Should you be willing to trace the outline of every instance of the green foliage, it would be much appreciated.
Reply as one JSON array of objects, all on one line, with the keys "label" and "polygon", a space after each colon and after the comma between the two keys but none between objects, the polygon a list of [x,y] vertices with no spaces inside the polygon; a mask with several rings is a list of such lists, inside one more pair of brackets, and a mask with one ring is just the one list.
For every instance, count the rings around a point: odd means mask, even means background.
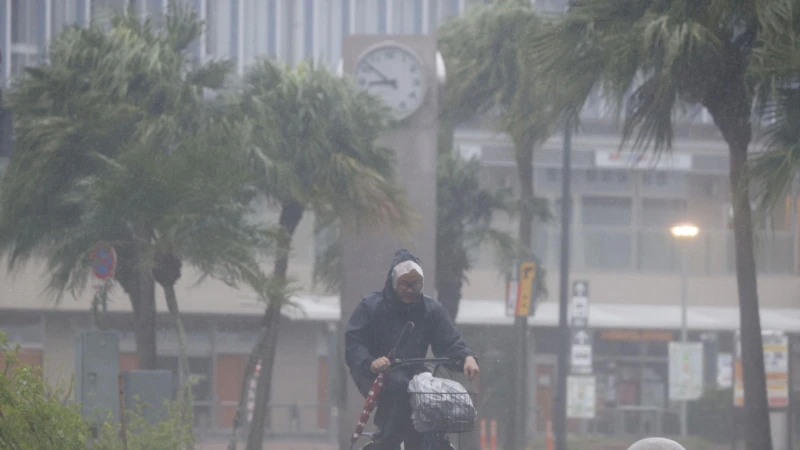
[{"label": "green foliage", "polygon": [[257,279],[259,252],[267,251],[275,236],[249,219],[249,205],[256,192],[245,147],[243,123],[231,119],[229,104],[207,100],[206,91],[221,88],[233,66],[228,61],[195,62],[187,46],[202,35],[202,27],[193,11],[175,1],[163,27],[159,28],[133,14],[114,17],[109,30],[97,25],[68,28],[52,41],[47,64],[27,70],[10,91],[9,102],[16,115],[16,152],[0,188],[0,251],[8,254],[12,268],[30,258],[45,255],[51,276],[50,289],[60,297],[66,290],[75,294],[84,288],[90,271],[88,253],[99,243],[114,245],[120,258],[116,276],[136,307],[139,275],[154,270],[160,261],[175,261],[168,282],[174,283],[180,276],[180,264],[187,261],[204,275],[216,276],[228,282]]},{"label": "green foliage", "polygon": [[394,156],[392,150],[377,145],[376,141],[389,124],[390,114],[376,98],[355,88],[350,82],[310,62],[304,62],[293,68],[282,66],[268,60],[261,60],[255,63],[247,75],[244,92],[241,99],[241,109],[251,123],[251,145],[260,152],[261,158],[254,161],[260,180],[259,185],[263,193],[272,200],[281,203],[295,202],[319,214],[332,214],[348,225],[369,224],[393,224],[399,230],[409,226],[413,217],[402,192],[394,181]]},{"label": "green foliage", "polygon": [[[167,401],[164,405],[167,413],[163,419],[153,424],[145,419],[145,409],[139,404],[131,410],[126,410],[126,425],[127,446],[128,450],[141,450],[180,449],[189,448],[194,442],[192,426],[184,421],[182,407],[178,402]],[[119,421],[108,421],[101,427],[96,440],[89,446],[89,450],[123,450],[120,429]]]},{"label": "green foliage", "polygon": [[733,422],[732,414],[733,410],[732,405],[733,393],[731,389],[716,389],[705,391],[700,399],[689,403],[687,412],[688,416],[689,433],[717,443],[729,443],[733,432],[732,428]]},{"label": "green foliage", "polygon": [[16,356],[17,351],[8,345],[5,333],[0,330],[0,355],[4,360],[5,369],[0,374],[0,448],[11,450],[84,450],[88,432],[78,407],[66,404],[66,393],[50,389],[45,383],[39,370],[21,363]]}]

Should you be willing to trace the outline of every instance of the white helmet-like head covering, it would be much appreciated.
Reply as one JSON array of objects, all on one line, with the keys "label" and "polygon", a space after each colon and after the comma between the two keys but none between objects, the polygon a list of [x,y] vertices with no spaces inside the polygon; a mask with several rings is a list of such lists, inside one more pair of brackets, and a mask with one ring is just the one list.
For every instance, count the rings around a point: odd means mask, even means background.
[{"label": "white helmet-like head covering", "polygon": [[400,277],[409,273],[416,272],[424,281],[424,276],[423,271],[419,264],[411,260],[407,260],[400,263],[395,266],[392,271],[392,283],[394,288],[397,289],[397,282]]}]

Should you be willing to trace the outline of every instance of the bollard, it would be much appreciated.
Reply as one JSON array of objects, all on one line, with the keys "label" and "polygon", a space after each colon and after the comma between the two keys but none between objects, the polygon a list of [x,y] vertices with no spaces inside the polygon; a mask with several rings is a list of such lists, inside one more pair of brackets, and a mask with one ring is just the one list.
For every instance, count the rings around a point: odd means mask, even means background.
[{"label": "bollard", "polygon": [[672,440],[664,438],[653,437],[651,438],[646,438],[636,442],[629,447],[628,450],[687,450],[680,444]]},{"label": "bollard", "polygon": [[493,419],[490,423],[490,450],[497,450],[497,421]]},{"label": "bollard", "polygon": [[546,449],[549,450],[554,450],[554,437],[552,429],[552,422],[548,420],[546,423]]},{"label": "bollard", "polygon": [[488,450],[487,445],[487,436],[486,423],[486,419],[481,419],[480,422],[480,444],[481,450]]}]

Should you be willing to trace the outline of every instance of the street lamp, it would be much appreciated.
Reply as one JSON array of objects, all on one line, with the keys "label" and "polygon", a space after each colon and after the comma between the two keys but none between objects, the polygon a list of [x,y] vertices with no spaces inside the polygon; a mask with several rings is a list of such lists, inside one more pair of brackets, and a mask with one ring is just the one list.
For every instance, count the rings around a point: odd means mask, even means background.
[{"label": "street lamp", "polygon": [[[699,234],[699,228],[691,223],[682,223],[674,226],[670,230],[672,235],[679,241],[683,241],[681,247],[681,270],[682,274],[681,293],[681,342],[684,343],[688,342],[687,335],[688,286],[688,242],[694,238]],[[680,428],[681,436],[686,438],[687,432],[687,400],[682,400],[680,404]]]}]

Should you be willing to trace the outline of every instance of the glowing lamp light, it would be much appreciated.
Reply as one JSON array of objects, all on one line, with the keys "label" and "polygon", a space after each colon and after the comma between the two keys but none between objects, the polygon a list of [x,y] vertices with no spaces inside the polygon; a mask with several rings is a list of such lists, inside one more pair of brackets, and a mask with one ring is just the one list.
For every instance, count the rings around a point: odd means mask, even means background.
[{"label": "glowing lamp light", "polygon": [[693,238],[697,236],[699,232],[699,228],[697,226],[690,224],[679,224],[671,228],[671,234],[677,238]]}]

